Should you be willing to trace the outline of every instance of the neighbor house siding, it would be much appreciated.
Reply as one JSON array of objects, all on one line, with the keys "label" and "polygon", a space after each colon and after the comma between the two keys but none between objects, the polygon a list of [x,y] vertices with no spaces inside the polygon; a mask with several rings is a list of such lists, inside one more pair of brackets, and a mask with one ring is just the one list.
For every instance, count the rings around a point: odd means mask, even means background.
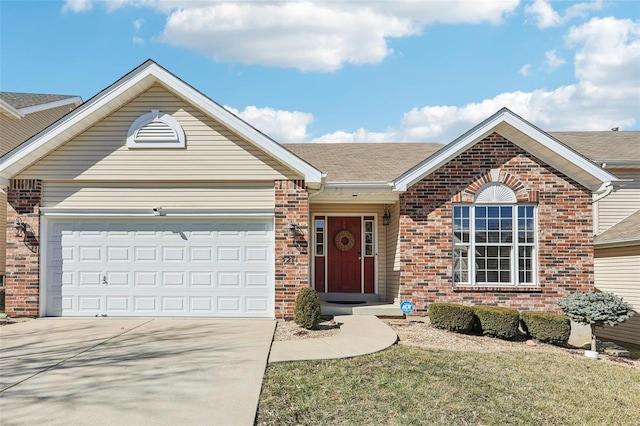
[{"label": "neighbor house siding", "polygon": [[[325,214],[339,216],[340,214],[349,215],[377,215],[377,227],[376,231],[378,237],[377,256],[378,293],[380,300],[387,300],[386,277],[386,246],[385,241],[387,237],[387,227],[382,225],[382,217],[384,213],[384,205],[378,204],[326,204],[310,204],[311,215]],[[327,238],[327,244],[333,243],[332,238]]]},{"label": "neighbor house siding", "polygon": [[0,138],[0,155],[3,155],[10,151],[66,114],[76,106],[74,105],[66,105],[58,107],[31,113],[26,115],[20,119],[10,118],[4,115],[0,114],[0,128],[3,130]]},{"label": "neighbor house siding", "polygon": [[[139,96],[22,172],[18,178],[34,178],[46,180],[101,180],[118,181],[221,180],[248,181],[298,178],[291,171],[199,110],[170,93],[159,85],[154,85]],[[163,149],[141,148],[130,149],[125,145],[129,127],[138,117],[151,111],[157,109],[172,116],[183,127],[186,137],[186,148]]]},{"label": "neighbor house siding", "polygon": [[597,337],[634,343],[640,345],[640,285],[638,284],[640,275],[640,245],[626,247],[595,249],[595,285],[597,290],[605,292],[613,292],[634,306],[635,315],[629,321],[614,327],[607,327],[597,330]]},{"label": "neighbor house siding", "polygon": [[81,184],[65,182],[45,182],[43,192],[43,207],[75,209],[151,208],[155,206],[166,208],[184,208],[236,211],[258,209],[274,209],[274,189],[273,182],[261,183],[250,183],[246,182],[232,183],[209,182],[205,183],[168,183],[156,182],[112,183],[90,182]]},{"label": "neighbor house siding", "polygon": [[597,234],[600,234],[619,222],[632,214],[640,208],[640,170],[626,169],[612,169],[607,169],[621,179],[631,179],[635,180],[626,184],[598,202],[594,204],[594,212],[597,216]]},{"label": "neighbor house siding", "polygon": [[[563,296],[579,290],[593,290],[593,246],[591,192],[496,133],[493,133],[434,172],[412,186],[400,196],[400,255],[401,261],[400,298],[413,301],[418,314],[425,314],[430,302],[447,302],[509,306],[522,310],[559,311],[554,301]],[[536,286],[474,287],[454,285],[452,277],[452,210],[455,203],[471,204],[476,191],[493,179],[492,168],[501,170],[497,181],[510,187],[515,193],[519,203],[536,204],[538,251],[538,281]]]}]

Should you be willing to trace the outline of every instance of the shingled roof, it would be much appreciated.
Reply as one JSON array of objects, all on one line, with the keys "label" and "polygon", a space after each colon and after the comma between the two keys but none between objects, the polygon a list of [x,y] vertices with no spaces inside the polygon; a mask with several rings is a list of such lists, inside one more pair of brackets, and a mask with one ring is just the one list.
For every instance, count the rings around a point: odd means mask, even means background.
[{"label": "shingled roof", "polygon": [[640,241],[640,209],[620,222],[610,228],[601,234],[595,237],[595,244],[599,245],[615,243],[634,242]]},{"label": "shingled roof", "polygon": [[282,145],[307,162],[312,164],[320,170],[327,173],[327,182],[390,182],[442,148],[444,145],[436,143],[339,143],[335,144],[321,143],[282,144]]},{"label": "shingled roof", "polygon": [[598,163],[610,161],[640,161],[640,131],[593,131],[589,132],[549,132],[550,135],[586,157]]},{"label": "shingled roof", "polygon": [[54,102],[65,99],[74,98],[78,96],[67,95],[45,94],[24,93],[12,92],[0,92],[0,98],[14,108],[17,109]]}]

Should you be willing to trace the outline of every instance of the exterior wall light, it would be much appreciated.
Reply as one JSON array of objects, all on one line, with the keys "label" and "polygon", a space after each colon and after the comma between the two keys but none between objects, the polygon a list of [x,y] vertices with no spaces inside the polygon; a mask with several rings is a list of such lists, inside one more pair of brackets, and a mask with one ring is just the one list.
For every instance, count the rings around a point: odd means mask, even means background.
[{"label": "exterior wall light", "polygon": [[286,228],[287,231],[290,236],[296,236],[302,234],[302,231],[299,226],[293,223],[289,223]]},{"label": "exterior wall light", "polygon": [[391,215],[390,211],[386,206],[384,212],[382,219],[382,222],[384,226],[388,226],[390,223]]},{"label": "exterior wall light", "polygon": [[15,231],[15,235],[18,237],[24,237],[26,234],[27,225],[23,221],[18,215],[12,225],[10,225]]}]

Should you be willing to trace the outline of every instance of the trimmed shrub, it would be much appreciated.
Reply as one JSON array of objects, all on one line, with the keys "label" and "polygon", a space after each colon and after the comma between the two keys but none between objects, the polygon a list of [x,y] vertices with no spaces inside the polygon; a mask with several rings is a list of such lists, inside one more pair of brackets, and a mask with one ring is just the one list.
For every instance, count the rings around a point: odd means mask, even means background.
[{"label": "trimmed shrub", "polygon": [[523,330],[531,337],[541,342],[549,343],[557,345],[562,345],[566,344],[569,338],[571,330],[570,321],[568,317],[561,314],[537,312],[521,312],[520,317]]},{"label": "trimmed shrub", "polygon": [[295,323],[307,329],[316,329],[321,320],[321,308],[318,296],[315,290],[308,287],[304,287],[297,293],[294,312],[294,319]]},{"label": "trimmed shrub", "polygon": [[487,335],[504,339],[510,339],[518,335],[519,318],[519,314],[517,310],[512,308],[491,306],[484,306],[480,305],[473,308],[474,313],[477,319],[477,324],[481,333]]},{"label": "trimmed shrub", "polygon": [[434,327],[451,331],[460,332],[469,332],[473,329],[474,319],[473,309],[470,307],[462,305],[450,303],[433,303],[428,306],[428,314],[431,323]]}]

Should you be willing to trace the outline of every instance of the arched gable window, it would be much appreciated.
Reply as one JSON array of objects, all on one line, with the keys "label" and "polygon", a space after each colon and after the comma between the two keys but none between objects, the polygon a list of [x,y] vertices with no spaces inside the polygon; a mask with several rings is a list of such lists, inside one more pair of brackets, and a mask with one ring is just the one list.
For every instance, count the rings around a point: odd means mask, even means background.
[{"label": "arched gable window", "polygon": [[158,110],[153,110],[150,112],[142,115],[133,122],[128,131],[127,138],[127,146],[130,148],[185,148],[185,136],[184,131],[177,121],[169,114],[163,113]]},{"label": "arched gable window", "polygon": [[457,205],[453,206],[453,229],[454,251],[453,275],[455,284],[475,286],[536,285],[536,232],[535,205],[525,204],[517,204],[515,193],[508,187],[499,183],[490,183],[477,190],[473,204]]}]

